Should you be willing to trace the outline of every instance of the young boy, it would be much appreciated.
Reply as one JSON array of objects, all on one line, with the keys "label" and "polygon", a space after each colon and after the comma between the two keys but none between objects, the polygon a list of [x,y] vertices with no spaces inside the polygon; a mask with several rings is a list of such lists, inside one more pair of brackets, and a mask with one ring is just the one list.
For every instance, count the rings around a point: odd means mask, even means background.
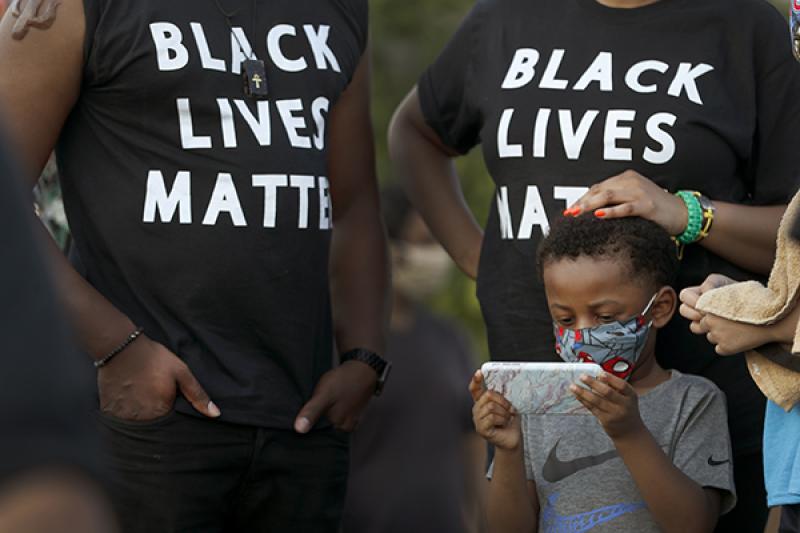
[{"label": "young boy", "polygon": [[475,401],[473,416],[477,432],[497,448],[490,474],[488,516],[492,532],[678,532],[711,532],[719,515],[732,509],[735,499],[724,395],[708,380],[660,368],[655,356],[656,331],[668,323],[676,308],[677,296],[670,284],[679,268],[674,245],[665,231],[652,222],[637,218],[602,220],[590,216],[568,217],[555,226],[539,248],[538,261],[557,338],[557,352],[567,361],[595,361],[607,371],[596,379],[585,376],[581,379],[589,390],[574,386],[572,391],[592,415],[582,416],[518,416],[505,398],[494,392],[485,392],[480,371],[469,385]]}]

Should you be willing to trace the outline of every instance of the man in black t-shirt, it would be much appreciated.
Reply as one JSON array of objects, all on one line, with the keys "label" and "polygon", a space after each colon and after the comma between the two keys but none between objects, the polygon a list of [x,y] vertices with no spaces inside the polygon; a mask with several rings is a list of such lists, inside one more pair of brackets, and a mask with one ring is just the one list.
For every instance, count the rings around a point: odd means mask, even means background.
[{"label": "man in black t-shirt", "polygon": [[[637,215],[654,221],[676,236],[688,229],[688,208],[672,192],[700,191],[717,211],[707,238],[685,247],[678,283],[680,288],[699,284],[710,272],[721,272],[738,279],[763,278],[771,266],[777,225],[800,176],[800,165],[790,145],[800,127],[800,69],[793,59],[784,19],[764,0],[643,0],[622,2],[618,0],[480,0],[399,109],[390,134],[393,159],[432,230],[467,274],[477,278],[477,290],[494,360],[554,360],[552,325],[535,267],[535,250],[554,218],[575,206],[599,217]],[[705,339],[692,336],[686,321],[676,317],[659,338],[659,358],[665,367],[710,377],[727,395],[739,499],[738,507],[720,523],[720,531],[759,530],[766,516],[760,453],[764,402],[741,359],[719,359]],[[496,191],[484,233],[465,206],[449,160],[480,145]]]},{"label": "man in black t-shirt", "polygon": [[[55,145],[80,276],[54,249],[52,255],[67,309],[84,347],[99,368],[100,423],[116,475],[111,492],[126,531],[220,530],[335,531],[343,502],[347,463],[347,437],[371,395],[382,386],[388,365],[381,357],[385,318],[386,254],[375,181],[369,103],[366,0],[316,2],[221,0],[166,2],[158,0],[64,0],[51,27],[14,42],[10,16],[0,25],[0,70],[15,73],[0,80],[0,97],[31,180]],[[334,335],[343,363],[332,369]]]}]

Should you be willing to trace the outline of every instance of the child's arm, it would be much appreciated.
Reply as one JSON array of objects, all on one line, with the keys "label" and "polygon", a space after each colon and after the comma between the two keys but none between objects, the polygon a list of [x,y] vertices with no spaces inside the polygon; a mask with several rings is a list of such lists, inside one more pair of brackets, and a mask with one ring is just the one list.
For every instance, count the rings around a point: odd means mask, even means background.
[{"label": "child's arm", "polygon": [[796,303],[791,313],[776,323],[768,325],[752,325],[732,321],[710,314],[702,313],[695,308],[697,302],[704,293],[716,288],[736,283],[735,280],[716,274],[711,274],[701,286],[687,288],[681,291],[680,298],[682,302],[680,313],[683,317],[691,321],[690,328],[693,333],[706,336],[709,342],[713,344],[717,353],[721,355],[732,355],[762,346],[770,343],[793,344],[800,317],[800,305]]},{"label": "child's arm", "polygon": [[711,532],[715,528],[720,509],[720,495],[715,489],[704,489],[675,466],[656,441],[641,419],[638,409],[638,397],[629,383],[612,375],[603,373],[597,380],[587,376],[582,379],[592,390],[574,387],[573,391],[580,401],[593,413],[611,439],[635,482],[656,522],[667,533]]},{"label": "child's arm", "polygon": [[475,403],[473,409],[473,419],[477,433],[496,447],[491,481],[488,488],[487,520],[490,533],[536,533],[538,529],[538,518],[539,506],[534,482],[526,479],[521,431],[520,417],[515,413],[510,403],[498,393],[483,390],[483,377],[480,371],[474,375],[469,388]]},{"label": "child's arm", "polygon": [[488,490],[487,519],[490,533],[507,532],[529,532],[534,533],[538,531],[538,522],[539,506],[535,483],[526,479],[522,445],[513,450],[496,449],[492,477]]}]

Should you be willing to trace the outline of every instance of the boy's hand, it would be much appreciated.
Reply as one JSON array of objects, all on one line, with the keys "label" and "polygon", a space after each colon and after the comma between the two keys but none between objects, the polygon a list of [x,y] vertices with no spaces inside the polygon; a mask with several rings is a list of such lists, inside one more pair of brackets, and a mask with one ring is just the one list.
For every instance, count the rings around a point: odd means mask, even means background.
[{"label": "boy's hand", "polygon": [[475,403],[473,409],[473,419],[476,430],[483,438],[500,450],[511,451],[518,449],[521,442],[521,430],[520,419],[510,402],[497,392],[484,390],[483,375],[479,370],[472,378],[469,389]]},{"label": "boy's hand", "polygon": [[645,428],[640,416],[638,406],[638,395],[628,382],[610,374],[604,372],[596,379],[587,375],[581,376],[581,381],[591,389],[589,390],[574,384],[570,388],[577,398],[598,420],[607,434],[612,440],[629,436]]}]

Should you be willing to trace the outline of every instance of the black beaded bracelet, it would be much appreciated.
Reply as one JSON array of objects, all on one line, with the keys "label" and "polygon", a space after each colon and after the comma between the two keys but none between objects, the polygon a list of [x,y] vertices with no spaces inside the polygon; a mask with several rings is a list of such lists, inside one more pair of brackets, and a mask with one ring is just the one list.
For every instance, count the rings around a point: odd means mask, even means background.
[{"label": "black beaded bracelet", "polygon": [[98,369],[106,365],[117,355],[124,350],[131,344],[144,332],[144,328],[139,327],[125,339],[125,341],[101,359],[93,362],[94,367]]}]

